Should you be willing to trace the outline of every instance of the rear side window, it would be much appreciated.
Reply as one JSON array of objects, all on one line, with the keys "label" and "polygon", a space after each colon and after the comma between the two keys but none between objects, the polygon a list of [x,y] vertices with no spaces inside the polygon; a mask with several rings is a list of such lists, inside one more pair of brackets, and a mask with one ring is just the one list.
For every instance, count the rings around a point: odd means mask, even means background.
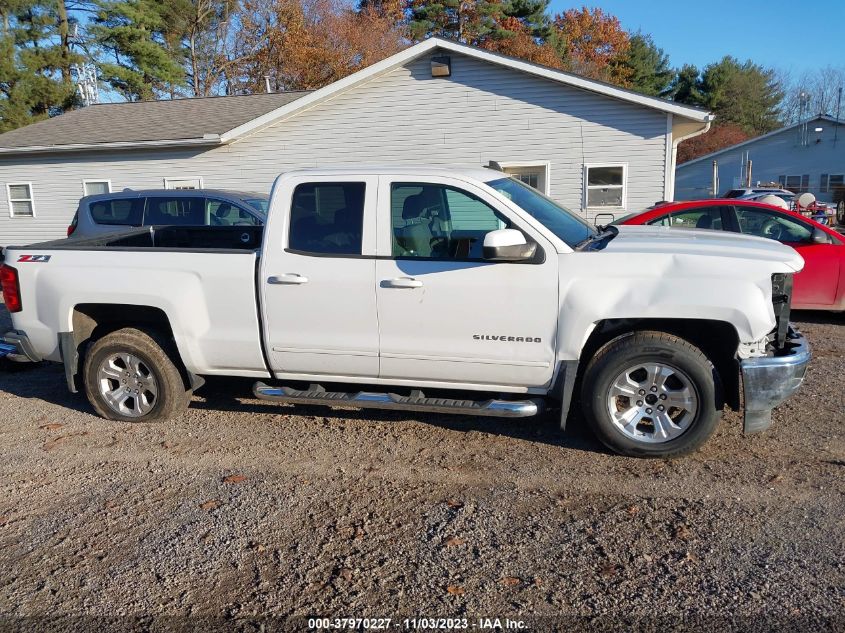
[{"label": "rear side window", "polygon": [[294,191],[292,199],[290,219],[289,249],[318,254],[351,255],[362,254],[362,244],[365,183],[357,182],[327,182],[299,184]]},{"label": "rear side window", "polygon": [[144,201],[143,198],[134,198],[130,199],[119,199],[98,201],[90,204],[90,210],[91,216],[95,223],[106,225],[117,225],[140,226],[142,222],[143,205]]},{"label": "rear side window", "polygon": [[198,197],[149,197],[147,201],[147,206],[143,224],[150,225],[168,225],[199,226],[208,225],[205,203],[205,199]]}]

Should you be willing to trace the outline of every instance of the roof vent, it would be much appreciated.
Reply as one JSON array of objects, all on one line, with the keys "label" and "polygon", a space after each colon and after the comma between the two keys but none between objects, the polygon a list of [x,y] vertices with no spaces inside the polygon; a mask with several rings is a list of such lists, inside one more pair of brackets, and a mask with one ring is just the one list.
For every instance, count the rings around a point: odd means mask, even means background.
[{"label": "roof vent", "polygon": [[451,76],[451,58],[448,56],[436,56],[431,58],[431,77],[447,77]]}]

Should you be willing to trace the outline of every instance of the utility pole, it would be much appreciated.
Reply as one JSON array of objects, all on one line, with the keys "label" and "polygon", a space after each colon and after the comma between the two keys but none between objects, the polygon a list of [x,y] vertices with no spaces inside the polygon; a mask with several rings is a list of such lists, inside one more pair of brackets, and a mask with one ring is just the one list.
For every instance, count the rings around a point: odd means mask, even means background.
[{"label": "utility pole", "polygon": [[76,84],[76,88],[84,107],[99,103],[99,89],[97,69],[93,57],[89,52],[84,38],[80,35],[78,22],[72,20],[69,24],[67,39],[69,50],[75,47],[81,50],[84,59],[81,63],[72,65],[70,70]]}]

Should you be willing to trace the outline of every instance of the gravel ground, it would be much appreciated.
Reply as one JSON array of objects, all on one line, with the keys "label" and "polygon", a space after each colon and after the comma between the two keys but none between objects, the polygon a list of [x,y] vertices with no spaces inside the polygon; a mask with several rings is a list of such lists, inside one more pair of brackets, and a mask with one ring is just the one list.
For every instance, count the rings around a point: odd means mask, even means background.
[{"label": "gravel ground", "polygon": [[[0,629],[88,628],[266,630],[307,630],[307,621],[290,616],[466,617],[480,629],[479,617],[521,619],[530,630],[613,629],[624,623],[636,628],[845,630],[845,316],[796,312],[795,319],[813,343],[815,357],[801,393],[776,411],[773,429],[754,437],[741,436],[739,415],[730,412],[712,440],[696,455],[673,461],[637,460],[607,454],[576,419],[565,434],[558,433],[555,418],[515,421],[277,406],[252,399],[248,381],[212,381],[197,394],[186,416],[164,424],[131,425],[100,420],[82,396],[67,394],[59,365],[0,375],[0,615]],[[0,326],[8,326],[8,315],[0,308]]]}]

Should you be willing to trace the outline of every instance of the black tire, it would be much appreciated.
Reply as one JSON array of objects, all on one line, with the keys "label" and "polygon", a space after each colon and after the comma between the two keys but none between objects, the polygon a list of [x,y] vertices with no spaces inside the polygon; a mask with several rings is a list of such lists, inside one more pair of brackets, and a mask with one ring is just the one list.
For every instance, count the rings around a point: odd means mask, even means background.
[{"label": "black tire", "polygon": [[[86,351],[83,370],[84,386],[87,398],[98,414],[106,419],[131,422],[149,422],[169,419],[181,415],[187,409],[191,392],[186,386],[179,369],[171,356],[165,350],[173,348],[165,340],[154,333],[132,328],[125,328],[110,333],[95,341]],[[155,397],[146,398],[145,406],[152,405],[149,411],[132,415],[123,414],[112,407],[101,392],[98,374],[102,363],[118,354],[130,354],[140,360],[144,375],[154,377]],[[138,408],[131,399],[131,406]],[[127,376],[131,384],[133,377]],[[118,389],[122,386],[115,384]]]},{"label": "black tire", "polygon": [[[612,450],[623,455],[641,457],[674,457],[689,453],[700,447],[714,432],[720,418],[721,408],[721,390],[714,366],[698,348],[683,339],[662,332],[642,331],[625,335],[609,342],[597,352],[586,367],[582,383],[582,404],[587,422],[598,439]],[[673,370],[683,379],[696,398],[696,411],[683,414],[685,428],[675,437],[656,443],[631,438],[614,421],[610,411],[611,387],[620,375],[639,364],[655,363]],[[631,401],[623,406],[633,407],[642,403],[640,411],[652,412],[648,402],[633,399],[649,397],[650,388],[645,387],[643,391],[638,391]],[[634,430],[648,438],[652,422],[647,418]]]}]

